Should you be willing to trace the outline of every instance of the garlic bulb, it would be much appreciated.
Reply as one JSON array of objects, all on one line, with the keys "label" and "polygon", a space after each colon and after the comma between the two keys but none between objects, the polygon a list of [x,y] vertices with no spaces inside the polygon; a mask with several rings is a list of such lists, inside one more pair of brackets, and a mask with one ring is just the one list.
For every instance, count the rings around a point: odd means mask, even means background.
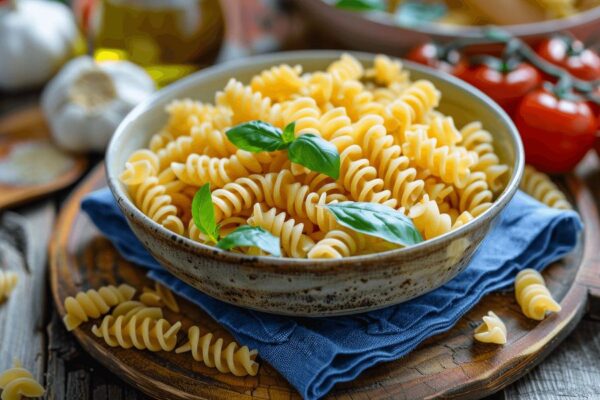
[{"label": "garlic bulb", "polygon": [[11,0],[7,6],[0,7],[0,89],[12,90],[38,86],[47,81],[73,53],[79,34],[74,18],[69,8],[63,4],[53,1],[31,0]]},{"label": "garlic bulb", "polygon": [[143,69],[127,61],[97,63],[89,57],[83,56],[70,61],[47,86],[42,95],[42,108],[50,126],[54,141],[64,149],[74,151],[104,151],[117,126],[128,112],[136,105],[148,97],[155,89],[155,84]]}]

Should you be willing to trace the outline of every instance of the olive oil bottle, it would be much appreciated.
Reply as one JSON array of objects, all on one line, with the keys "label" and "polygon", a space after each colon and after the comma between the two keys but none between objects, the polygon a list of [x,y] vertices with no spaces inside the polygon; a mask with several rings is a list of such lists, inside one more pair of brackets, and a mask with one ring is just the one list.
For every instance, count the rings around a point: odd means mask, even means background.
[{"label": "olive oil bottle", "polygon": [[211,64],[215,60],[223,39],[224,32],[222,11],[219,0],[96,0],[88,22],[88,31],[94,51],[95,58],[99,60],[125,59],[144,66],[160,87],[190,73],[203,66]]}]

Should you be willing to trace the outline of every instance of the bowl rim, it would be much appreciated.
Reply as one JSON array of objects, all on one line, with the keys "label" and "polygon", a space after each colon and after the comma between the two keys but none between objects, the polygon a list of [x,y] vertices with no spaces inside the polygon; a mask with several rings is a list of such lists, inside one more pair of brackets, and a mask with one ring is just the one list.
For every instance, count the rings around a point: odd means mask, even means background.
[{"label": "bowl rim", "polygon": [[[170,241],[175,245],[183,244],[186,248],[191,249],[197,254],[222,261],[244,264],[254,264],[262,266],[285,267],[302,270],[310,265],[315,270],[366,264],[376,261],[384,262],[402,257],[408,258],[424,249],[443,245],[468,233],[477,230],[486,220],[495,218],[516,193],[524,168],[524,149],[517,129],[512,121],[502,108],[480,90],[453,76],[419,64],[393,57],[400,60],[409,70],[414,70],[447,82],[481,99],[508,128],[515,156],[512,174],[505,188],[489,209],[464,225],[435,238],[424,241],[416,245],[376,253],[332,259],[312,259],[266,256],[253,256],[224,250],[197,242],[185,236],[175,234],[147,216],[133,204],[118,178],[123,166],[112,168],[120,147],[120,143],[126,135],[129,127],[138,117],[152,109],[166,97],[176,97],[176,93],[199,80],[209,79],[213,75],[219,75],[225,72],[231,72],[232,78],[239,67],[239,59],[212,66],[180,80],[156,92],[152,96],[135,107],[122,121],[117,128],[107,148],[105,165],[107,181],[112,194],[131,225],[128,216],[149,228],[163,240]],[[288,59],[302,59],[335,60],[345,53],[352,55],[362,62],[373,59],[377,54],[373,53],[339,50],[300,50],[267,54],[243,58],[244,66],[286,63]]]},{"label": "bowl rim", "polygon": [[316,5],[325,7],[344,15],[348,18],[365,21],[378,25],[382,25],[393,28],[418,32],[426,35],[443,36],[449,37],[456,36],[473,38],[481,37],[483,29],[492,27],[504,30],[515,36],[522,37],[543,35],[568,30],[579,25],[587,24],[597,19],[600,19],[600,5],[564,18],[558,18],[529,23],[506,25],[457,25],[428,22],[414,26],[405,26],[397,24],[389,13],[385,12],[357,12],[337,8],[326,0],[298,0],[300,3],[304,1],[311,2]]}]

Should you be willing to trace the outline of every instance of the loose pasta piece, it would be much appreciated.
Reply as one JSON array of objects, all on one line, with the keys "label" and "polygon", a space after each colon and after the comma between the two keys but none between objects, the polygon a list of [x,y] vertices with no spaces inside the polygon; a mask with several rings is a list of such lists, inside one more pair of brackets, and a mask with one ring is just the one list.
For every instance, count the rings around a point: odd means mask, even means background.
[{"label": "loose pasta piece", "polygon": [[17,285],[18,281],[18,275],[13,272],[5,272],[0,270],[0,302],[3,302],[7,298]]},{"label": "loose pasta piece", "polygon": [[252,216],[248,220],[248,224],[254,226],[258,226],[268,231],[280,239],[281,246],[283,250],[283,254],[299,258],[305,258],[307,253],[314,245],[314,241],[308,236],[303,233],[304,227],[304,223],[297,223],[293,218],[289,218],[285,212],[278,213],[276,208],[272,208],[265,212],[260,204],[255,204]]},{"label": "loose pasta piece", "polygon": [[31,398],[43,397],[45,390],[41,384],[37,382],[31,373],[27,370],[23,368],[18,360],[14,360],[14,367],[5,371],[0,374],[0,388],[2,392],[0,396],[1,400],[19,400],[24,397]]},{"label": "loose pasta piece", "polygon": [[526,165],[524,171],[523,177],[520,186],[523,191],[539,201],[551,207],[559,209],[572,209],[571,205],[564,194],[551,180],[546,174],[538,171],[533,166]]},{"label": "loose pasta piece", "polygon": [[479,341],[485,343],[505,344],[507,341],[507,330],[505,325],[501,319],[492,311],[488,311],[488,315],[483,317],[483,323],[475,329],[474,338]]},{"label": "loose pasta piece", "polygon": [[258,373],[259,365],[255,360],[258,354],[257,350],[251,350],[246,346],[240,347],[236,342],[232,342],[224,347],[224,342],[222,338],[215,339],[213,333],[208,333],[200,337],[200,329],[196,326],[192,326],[188,331],[188,342],[176,349],[176,353],[182,353],[191,352],[193,358],[210,368],[215,368],[222,373],[230,373],[236,376],[254,376]]},{"label": "loose pasta piece", "polygon": [[142,309],[127,321],[123,315],[116,318],[111,315],[105,316],[100,326],[93,325],[92,329],[92,333],[98,337],[103,339],[110,347],[121,347],[126,349],[134,347],[140,350],[146,349],[153,352],[161,351],[171,351],[176,347],[177,341],[177,334],[181,328],[181,321],[171,325],[166,319],[158,319],[144,315],[151,312],[146,309]]},{"label": "loose pasta piece", "polygon": [[74,297],[69,296],[64,301],[64,305],[66,314],[63,320],[67,329],[71,331],[90,318],[98,318],[108,312],[110,308],[124,302],[132,299],[135,293],[135,289],[127,284],[122,284],[117,287],[111,285],[102,287],[97,290],[91,289],[85,292],[80,292]]},{"label": "loose pasta piece", "polygon": [[515,294],[517,302],[521,307],[523,314],[530,319],[539,320],[543,320],[548,312],[560,312],[561,306],[553,298],[546,286],[542,275],[537,271],[533,269],[524,269],[515,277]]},{"label": "loose pasta piece", "polygon": [[140,297],[141,302],[148,306],[166,306],[170,310],[176,313],[180,312],[179,306],[175,296],[168,288],[157,282],[155,282],[155,286],[154,290],[148,288],[144,288],[141,296]]}]

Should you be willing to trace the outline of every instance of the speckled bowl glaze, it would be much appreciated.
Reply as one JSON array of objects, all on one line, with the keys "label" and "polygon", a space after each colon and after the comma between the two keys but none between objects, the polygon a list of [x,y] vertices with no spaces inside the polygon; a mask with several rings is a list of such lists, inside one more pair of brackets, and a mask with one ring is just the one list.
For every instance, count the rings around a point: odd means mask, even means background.
[{"label": "speckled bowl glaze", "polygon": [[[453,116],[460,127],[468,121],[480,120],[494,136],[499,157],[512,168],[504,190],[489,210],[461,228],[415,246],[381,253],[334,260],[314,260],[248,256],[220,250],[174,234],[153,221],[136,208],[118,178],[130,153],[147,145],[150,136],[166,123],[165,106],[174,99],[185,98],[212,101],[216,91],[222,88],[232,76],[247,83],[251,76],[268,67],[282,63],[301,64],[305,71],[323,69],[342,54],[337,51],[301,51],[266,55],[220,65],[201,71],[160,91],[151,99],[135,108],[120,125],[108,148],[106,162],[108,184],[134,232],[151,254],[168,270],[180,279],[212,297],[243,307],[278,314],[313,317],[359,313],[403,302],[439,287],[463,270],[498,215],[515,193],[523,170],[523,150],[517,131],[508,116],[490,99],[474,88],[452,77],[421,66],[404,63],[414,79],[430,79],[443,92],[440,110]],[[353,53],[362,63],[371,64],[374,54]]]},{"label": "speckled bowl glaze", "polygon": [[[482,37],[482,26],[464,26],[424,22],[418,26],[408,27],[399,26],[391,15],[386,13],[367,14],[349,11],[337,8],[332,5],[333,1],[317,0],[296,0],[295,3],[311,24],[311,28],[320,32],[325,37],[332,38],[341,44],[343,48],[398,55],[403,55],[409,49],[418,44],[433,40],[437,42],[446,42],[460,39]],[[533,23],[500,26],[500,28],[530,43],[535,43],[541,39],[557,32],[566,31],[570,32],[582,40],[591,40],[600,34],[600,6],[566,18],[549,20]]]}]

